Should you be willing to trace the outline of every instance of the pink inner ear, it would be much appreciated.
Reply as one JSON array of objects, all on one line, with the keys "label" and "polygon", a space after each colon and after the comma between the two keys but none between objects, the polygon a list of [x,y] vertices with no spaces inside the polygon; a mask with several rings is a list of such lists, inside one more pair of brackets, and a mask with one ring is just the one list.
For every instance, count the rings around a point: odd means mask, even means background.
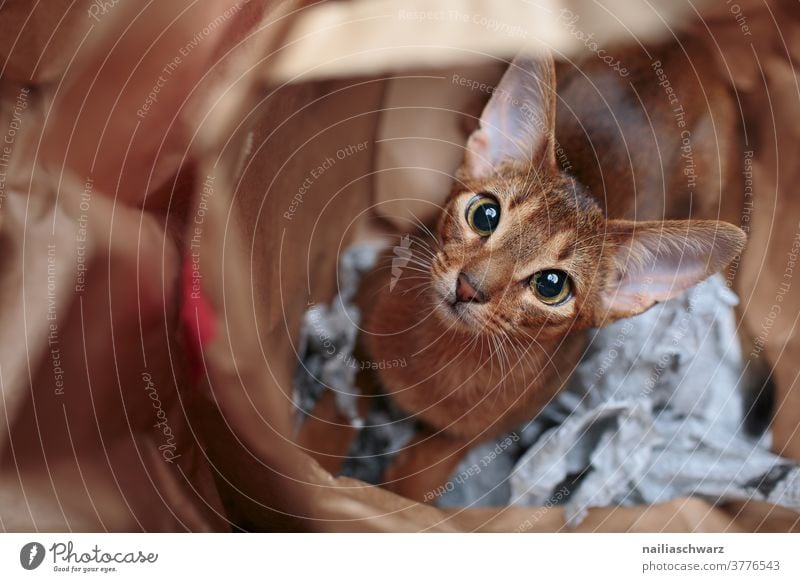
[{"label": "pink inner ear", "polygon": [[622,275],[616,286],[609,289],[604,298],[607,308],[618,317],[625,317],[641,313],[656,304],[675,297],[704,279],[708,275],[704,262],[698,261],[697,257],[688,252],[682,254],[678,252],[667,252],[659,256],[652,265],[634,266]]},{"label": "pink inner ear", "polygon": [[489,146],[487,132],[481,129],[478,129],[470,135],[467,144],[464,162],[464,170],[472,177],[478,179],[487,178],[492,173],[493,167],[489,155]]},{"label": "pink inner ear", "polygon": [[512,62],[482,113],[480,120],[480,128],[472,133],[468,141],[463,169],[470,177],[485,178],[505,162],[515,162],[528,165],[555,164],[553,149],[553,137],[555,122],[555,77],[553,61],[549,55],[541,55],[537,58],[519,56]]},{"label": "pink inner ear", "polygon": [[602,301],[611,320],[640,313],[656,304],[675,297],[711,274],[724,268],[743,247],[746,237],[741,230],[729,224],[715,221],[681,221],[651,222],[609,221],[608,242],[616,247],[615,262],[619,279],[604,290]]}]

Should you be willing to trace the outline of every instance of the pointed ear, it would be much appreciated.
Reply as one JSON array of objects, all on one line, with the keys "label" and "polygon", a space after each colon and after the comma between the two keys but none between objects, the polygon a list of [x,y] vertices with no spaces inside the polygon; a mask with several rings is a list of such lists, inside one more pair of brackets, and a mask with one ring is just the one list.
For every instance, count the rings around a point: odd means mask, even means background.
[{"label": "pointed ear", "polygon": [[555,72],[553,58],[548,52],[537,56],[518,56],[511,64],[493,93],[481,116],[479,127],[468,139],[463,170],[469,178],[484,178],[490,175],[504,162],[513,161],[540,166],[555,166],[554,139],[556,104]]},{"label": "pointed ear", "polygon": [[688,221],[664,221],[640,222],[620,220],[610,220],[605,237],[606,243],[613,247],[615,270],[601,296],[603,311],[599,316],[602,324],[641,313],[656,304],[672,298],[728,265],[734,257],[742,251],[746,242],[746,235],[742,230],[728,223],[704,220]]}]

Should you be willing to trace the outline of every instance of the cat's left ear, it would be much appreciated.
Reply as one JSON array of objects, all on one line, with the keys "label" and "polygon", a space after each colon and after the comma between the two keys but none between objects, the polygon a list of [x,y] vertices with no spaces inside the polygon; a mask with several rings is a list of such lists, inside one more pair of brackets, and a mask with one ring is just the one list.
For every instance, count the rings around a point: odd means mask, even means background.
[{"label": "cat's left ear", "polygon": [[711,275],[725,268],[743,249],[746,242],[746,234],[736,226],[724,222],[709,220],[631,221],[610,219],[604,241],[613,251],[614,272],[610,275],[606,287],[601,293],[601,312],[596,314],[598,325],[604,325],[618,319],[638,314],[661,302],[671,299]]},{"label": "cat's left ear", "polygon": [[538,167],[555,167],[554,137],[556,109],[556,94],[554,61],[550,53],[541,53],[536,56],[518,56],[513,61],[493,93],[481,116],[479,128],[472,133],[467,142],[465,158],[462,169],[470,178],[486,178],[505,162],[517,162]]}]

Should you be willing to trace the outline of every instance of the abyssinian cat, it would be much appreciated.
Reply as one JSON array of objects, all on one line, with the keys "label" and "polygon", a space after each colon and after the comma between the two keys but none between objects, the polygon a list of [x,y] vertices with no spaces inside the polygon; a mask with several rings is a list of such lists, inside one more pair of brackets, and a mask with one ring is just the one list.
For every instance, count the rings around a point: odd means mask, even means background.
[{"label": "abyssinian cat", "polygon": [[[365,323],[364,342],[373,361],[407,358],[408,366],[379,370],[382,386],[399,406],[433,428],[463,441],[489,437],[532,417],[561,388],[585,347],[586,330],[637,314],[677,295],[724,267],[743,249],[747,236],[736,226],[663,204],[663,192],[677,177],[686,178],[679,161],[683,135],[691,131],[703,136],[709,116],[688,114],[684,119],[685,133],[667,113],[657,140],[668,166],[659,168],[667,186],[650,179],[660,161],[629,150],[618,183],[605,183],[589,169],[601,158],[593,147],[609,147],[602,136],[607,119],[594,118],[595,127],[583,127],[573,120],[556,124],[556,70],[550,55],[515,58],[480,116],[479,126],[468,139],[464,160],[434,231],[416,239],[415,251],[390,285],[382,285]],[[573,155],[596,158],[570,161],[592,184],[584,184],[560,165],[556,155],[556,136],[570,142]],[[558,94],[562,102],[581,108],[586,87],[578,79]],[[693,161],[708,171],[715,153],[695,148]],[[649,61],[638,66],[625,62],[634,75],[648,73]],[[655,82],[652,99],[663,99],[662,88]],[[635,134],[639,119],[622,119]],[[721,181],[726,172],[718,163],[714,168]],[[626,107],[623,95],[610,109]],[[660,219],[678,215],[692,220]],[[616,143],[618,159],[626,152]],[[640,131],[653,132],[646,124]]]}]

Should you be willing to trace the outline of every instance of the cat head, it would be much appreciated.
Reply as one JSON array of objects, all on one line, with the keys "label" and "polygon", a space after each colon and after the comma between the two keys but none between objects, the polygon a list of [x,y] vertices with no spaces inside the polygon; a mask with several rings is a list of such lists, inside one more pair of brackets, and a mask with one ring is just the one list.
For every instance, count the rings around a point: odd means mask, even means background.
[{"label": "cat head", "polygon": [[440,246],[431,265],[432,288],[437,302],[436,312],[449,326],[470,333],[523,335],[543,339],[556,339],[573,330],[599,326],[642,312],[677,295],[726,266],[744,246],[746,236],[738,227],[719,221],[636,221],[608,219],[580,182],[559,170],[555,154],[556,91],[554,63],[549,56],[540,58],[517,58],[510,66],[481,115],[480,124],[468,139],[464,162],[457,174],[456,184],[439,219],[436,233]]}]

